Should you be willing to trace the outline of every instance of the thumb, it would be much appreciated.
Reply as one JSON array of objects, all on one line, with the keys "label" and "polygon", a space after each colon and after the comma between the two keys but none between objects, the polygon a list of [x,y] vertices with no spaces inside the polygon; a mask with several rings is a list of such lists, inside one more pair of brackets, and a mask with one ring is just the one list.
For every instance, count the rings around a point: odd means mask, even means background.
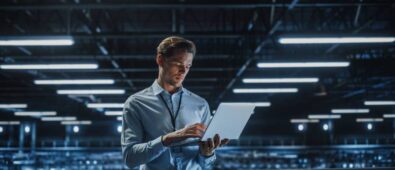
[{"label": "thumb", "polygon": [[204,142],[203,141],[199,141],[198,144],[200,147],[204,147]]}]

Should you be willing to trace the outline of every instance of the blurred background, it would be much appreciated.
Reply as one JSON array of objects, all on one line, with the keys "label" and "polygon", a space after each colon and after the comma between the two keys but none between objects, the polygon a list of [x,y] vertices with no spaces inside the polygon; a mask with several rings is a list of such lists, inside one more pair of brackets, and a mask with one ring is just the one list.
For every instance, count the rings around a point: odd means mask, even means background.
[{"label": "blurred background", "polygon": [[157,46],[162,39],[172,35],[178,35],[194,41],[197,46],[197,56],[183,86],[208,100],[213,114],[221,102],[240,102],[255,103],[257,107],[239,139],[218,150],[215,169],[395,169],[395,3],[391,0],[319,0],[251,0],[247,1],[229,0],[196,1],[192,0],[165,1],[55,0],[1,0],[0,7],[0,169],[126,169],[122,162],[120,139],[122,109],[123,103],[130,95],[151,85],[157,76],[157,66],[154,61]]}]

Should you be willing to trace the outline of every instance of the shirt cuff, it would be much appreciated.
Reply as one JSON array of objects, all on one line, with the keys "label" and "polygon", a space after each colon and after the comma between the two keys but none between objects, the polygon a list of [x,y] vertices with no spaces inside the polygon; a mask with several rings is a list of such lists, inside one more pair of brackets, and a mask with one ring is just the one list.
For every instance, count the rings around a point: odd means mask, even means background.
[{"label": "shirt cuff", "polygon": [[165,149],[166,151],[166,148],[161,141],[161,136],[160,136],[155,139],[150,141],[148,147],[149,145],[149,148],[153,150],[158,152],[159,153],[164,151]]},{"label": "shirt cuff", "polygon": [[198,160],[199,158],[199,163],[205,167],[211,165],[216,159],[216,155],[214,151],[214,154],[210,156],[206,157],[208,156],[204,156],[199,153]]}]

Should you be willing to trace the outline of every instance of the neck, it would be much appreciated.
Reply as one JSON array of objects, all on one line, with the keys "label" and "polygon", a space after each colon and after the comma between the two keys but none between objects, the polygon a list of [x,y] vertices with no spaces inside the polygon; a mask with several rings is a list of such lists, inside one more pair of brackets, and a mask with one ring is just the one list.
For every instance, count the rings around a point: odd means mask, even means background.
[{"label": "neck", "polygon": [[162,78],[158,77],[157,81],[160,86],[165,90],[171,94],[175,93],[180,87],[174,86],[164,81]]}]

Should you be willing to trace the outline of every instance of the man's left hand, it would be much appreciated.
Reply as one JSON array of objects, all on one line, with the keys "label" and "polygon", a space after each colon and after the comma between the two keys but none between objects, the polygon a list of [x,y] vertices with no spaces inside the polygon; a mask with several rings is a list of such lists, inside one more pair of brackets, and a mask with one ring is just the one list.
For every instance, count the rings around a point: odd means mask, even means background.
[{"label": "man's left hand", "polygon": [[199,146],[200,154],[207,157],[213,155],[216,148],[220,147],[229,143],[229,139],[225,139],[227,138],[221,140],[219,135],[217,133],[214,137],[214,139],[209,138],[207,141],[201,141],[199,142]]}]

